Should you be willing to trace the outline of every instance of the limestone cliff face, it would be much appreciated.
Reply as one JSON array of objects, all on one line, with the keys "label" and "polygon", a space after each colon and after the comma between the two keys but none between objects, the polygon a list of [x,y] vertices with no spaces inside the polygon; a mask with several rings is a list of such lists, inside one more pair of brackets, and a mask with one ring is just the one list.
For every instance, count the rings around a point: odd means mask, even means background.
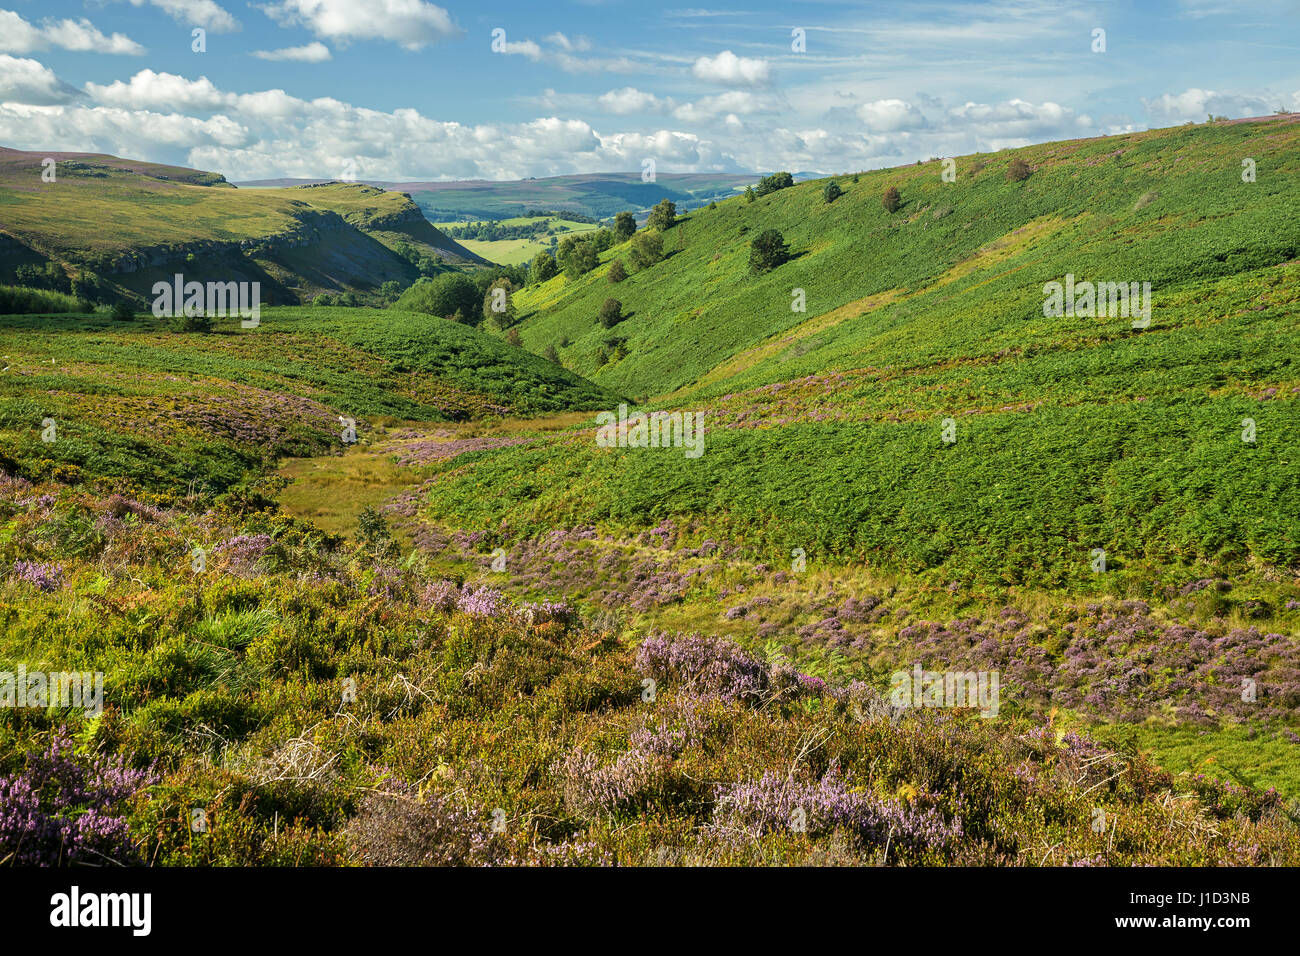
[{"label": "limestone cliff face", "polygon": [[162,266],[185,261],[190,254],[210,258],[217,255],[250,253],[271,254],[283,250],[304,248],[317,244],[328,234],[358,230],[335,212],[304,209],[297,214],[297,221],[291,229],[271,235],[234,241],[202,240],[142,247],[119,253],[106,268],[100,270],[106,274],[130,274],[146,268]]}]

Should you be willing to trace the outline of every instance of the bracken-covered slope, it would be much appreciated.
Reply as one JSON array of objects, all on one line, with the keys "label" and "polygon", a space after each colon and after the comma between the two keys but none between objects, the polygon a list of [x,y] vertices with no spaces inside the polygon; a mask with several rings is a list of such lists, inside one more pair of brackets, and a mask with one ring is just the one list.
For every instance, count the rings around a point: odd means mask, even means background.
[{"label": "bracken-covered slope", "polygon": [[[560,522],[644,531],[670,518],[781,564],[795,547],[809,555],[931,575],[931,580],[1142,591],[1214,577],[1290,581],[1300,565],[1300,368],[1300,188],[1300,116],[1271,121],[1178,128],[1104,139],[1045,144],[956,162],[956,183],[945,183],[937,162],[843,178],[844,196],[827,205],[820,182],[794,186],[748,204],[742,198],[692,214],[665,234],[666,259],[613,285],[598,271],[573,283],[561,276],[516,295],[524,344],[535,351],[554,343],[567,366],[617,390],[704,415],[707,441],[703,455],[598,447],[592,428],[507,450],[434,486],[435,513],[460,527],[509,527],[525,537]],[[1153,305],[1149,327],[1135,329],[1133,317],[1043,316],[1044,284],[1069,276],[1096,282],[1151,282]],[[770,227],[782,231],[795,258],[760,277],[748,272],[749,238]],[[600,302],[620,298],[626,320],[607,330],[596,320]],[[899,188],[903,206],[890,215],[880,200],[889,185]],[[1005,172],[1014,158],[1029,163],[1029,178],[1010,182]],[[627,354],[601,366],[596,352],[621,345]],[[1254,160],[1255,182],[1242,181],[1245,159]],[[1106,573],[1094,573],[1094,553],[1105,551]],[[808,312],[791,311],[801,289]]]},{"label": "bracken-covered slope", "polygon": [[[12,281],[17,266],[55,261],[74,274],[88,271],[118,293],[147,294],[154,282],[180,271],[195,279],[261,281],[264,300],[278,305],[306,301],[321,291],[373,289],[387,280],[414,281],[416,266],[395,252],[400,243],[452,265],[483,264],[483,260],[432,227],[409,196],[357,184],[337,183],[291,190],[233,188],[216,174],[95,155],[28,152],[0,150],[0,273]],[[42,178],[44,159],[55,159],[53,183]]]},{"label": "bracken-covered slope", "polygon": [[[940,160],[837,179],[845,194],[829,205],[822,199],[826,179],[802,183],[748,203],[738,197],[692,213],[663,236],[666,260],[613,286],[605,280],[603,266],[575,283],[561,276],[516,296],[524,343],[537,351],[553,343],[569,367],[630,394],[658,395],[689,386],[706,395],[825,371],[926,365],[955,359],[987,365],[1006,350],[1075,351],[1081,339],[1124,337],[1128,322],[1042,317],[1043,285],[1071,273],[1081,281],[1150,281],[1154,295],[1153,340],[1179,334],[1190,318],[1178,299],[1194,287],[1280,266],[1300,255],[1300,115],[1254,121],[1182,127],[1112,137],[1060,142],[955,159],[956,182],[944,182]],[[757,278],[747,271],[751,240],[766,228],[781,231],[794,259]],[[613,295],[631,317],[609,331],[596,322],[600,304]],[[1028,163],[1033,173],[1022,182],[1007,181],[1007,167],[1016,158]],[[627,357],[600,365],[610,339],[622,340]],[[890,186],[899,189],[903,206],[891,215],[881,204]],[[804,290],[806,312],[792,311],[795,288]],[[1254,160],[1255,182],[1243,182],[1243,160]],[[601,261],[627,257],[628,247],[615,247]]]}]

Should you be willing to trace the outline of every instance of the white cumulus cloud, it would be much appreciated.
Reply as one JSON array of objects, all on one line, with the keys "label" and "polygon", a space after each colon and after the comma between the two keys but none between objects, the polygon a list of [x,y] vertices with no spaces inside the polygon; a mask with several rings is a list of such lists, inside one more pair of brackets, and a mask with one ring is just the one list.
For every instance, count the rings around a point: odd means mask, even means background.
[{"label": "white cumulus cloud", "polygon": [[99,52],[111,54],[139,55],[145,52],[145,48],[120,32],[106,36],[87,19],[45,19],[38,28],[14,11],[0,10],[0,51],[12,53],[26,53],[53,47],[82,52]]},{"label": "white cumulus cloud", "polygon": [[771,67],[767,61],[756,58],[739,57],[729,50],[725,50],[713,58],[705,56],[698,58],[693,65],[692,72],[697,78],[710,82],[733,86],[764,86],[771,80]]},{"label": "white cumulus cloud", "polygon": [[619,89],[610,91],[599,96],[597,102],[608,113],[623,115],[657,112],[664,108],[665,101],[661,100],[653,94],[629,86]]},{"label": "white cumulus cloud", "polygon": [[132,6],[139,7],[150,5],[162,10],[178,22],[191,26],[195,26],[216,32],[232,32],[240,29],[240,24],[228,11],[213,0],[129,0]]},{"label": "white cumulus cloud", "polygon": [[232,95],[221,92],[205,75],[194,81],[175,74],[144,69],[135,74],[127,83],[119,80],[103,86],[89,81],[84,88],[91,98],[103,104],[137,110],[159,109],[172,111],[209,110],[225,106],[233,100]]},{"label": "white cumulus cloud", "polygon": [[251,55],[257,58],[270,61],[321,62],[329,61],[332,57],[329,48],[324,44],[318,41],[314,41],[305,45],[271,50],[262,50],[254,51]]},{"label": "white cumulus cloud", "polygon": [[924,128],[928,124],[925,116],[911,104],[901,99],[882,99],[860,105],[856,113],[870,132],[892,132]]},{"label": "white cumulus cloud", "polygon": [[263,8],[272,17],[283,24],[300,24],[309,28],[319,37],[340,41],[355,40],[387,40],[413,51],[461,33],[446,9],[422,0],[280,0]]},{"label": "white cumulus cloud", "polygon": [[0,102],[33,105],[49,105],[67,102],[78,95],[78,91],[59,80],[54,72],[36,60],[0,54]]}]

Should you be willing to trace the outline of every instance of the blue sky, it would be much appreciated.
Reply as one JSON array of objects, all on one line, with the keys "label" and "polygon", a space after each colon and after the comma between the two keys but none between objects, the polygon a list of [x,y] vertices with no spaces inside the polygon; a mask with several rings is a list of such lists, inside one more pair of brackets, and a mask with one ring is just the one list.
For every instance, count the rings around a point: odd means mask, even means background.
[{"label": "blue sky", "polygon": [[[1167,0],[1145,3],[996,0],[992,2],[746,2],[689,7],[619,0],[435,3],[419,0],[0,0],[0,144],[26,149],[99,151],[220,171],[233,180],[288,176],[331,177],[350,167],[364,180],[511,178],[640,168],[651,157],[660,172],[788,170],[842,172],[1038,142],[1204,120],[1207,113],[1236,117],[1300,109],[1300,0]],[[205,29],[205,52],[193,51],[193,29]]]}]

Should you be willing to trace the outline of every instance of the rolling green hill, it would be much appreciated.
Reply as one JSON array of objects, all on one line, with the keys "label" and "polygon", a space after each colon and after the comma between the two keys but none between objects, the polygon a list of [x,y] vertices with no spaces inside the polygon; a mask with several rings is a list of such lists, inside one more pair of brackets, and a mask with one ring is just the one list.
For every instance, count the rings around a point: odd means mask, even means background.
[{"label": "rolling green hill", "polygon": [[[944,361],[989,365],[1000,352],[1089,351],[1097,362],[1126,335],[1127,322],[1042,317],[1043,285],[1071,273],[1083,281],[1151,281],[1155,305],[1151,338],[1184,335],[1193,319],[1181,300],[1213,295],[1214,284],[1253,273],[1267,283],[1267,271],[1300,255],[1300,121],[1293,117],[1270,121],[1175,128],[956,158],[956,183],[942,182],[940,162],[862,173],[858,182],[839,178],[845,194],[829,205],[822,200],[824,180],[798,184],[749,203],[739,198],[693,212],[664,235],[666,260],[611,287],[602,267],[575,283],[561,276],[515,295],[524,344],[537,351],[553,343],[569,367],[630,394],[659,395],[683,388],[702,397],[819,372],[888,367],[896,372]],[[769,227],[781,231],[795,258],[759,278],[747,273],[751,239]],[[610,331],[595,322],[600,304],[609,295],[619,299],[631,317]],[[627,357],[601,366],[602,343],[614,336],[624,341]],[[1008,182],[1004,172],[1016,156],[1034,169],[1024,182]],[[881,197],[890,185],[900,190],[903,206],[892,215],[882,208]],[[1256,160],[1257,182],[1241,182],[1244,158]],[[807,312],[792,311],[794,289],[804,290]],[[602,262],[627,257],[627,246],[603,253]]]},{"label": "rolling green hill", "polygon": [[309,300],[320,292],[373,289],[389,279],[409,283],[419,276],[415,266],[396,251],[402,242],[417,253],[455,265],[479,265],[485,262],[432,227],[409,197],[357,184],[335,183],[293,190],[236,189],[215,174],[85,154],[50,154],[57,162],[54,182],[42,181],[44,153],[4,150],[0,152],[0,274],[13,280],[19,266],[55,263],[70,276],[88,278],[111,295],[145,295],[155,282],[181,270],[194,279],[262,281],[264,301],[282,305]]},{"label": "rolling green hill", "polygon": [[[568,367],[627,395],[656,396],[655,405],[704,413],[708,448],[702,456],[598,447],[591,429],[499,452],[433,486],[431,515],[461,526],[505,528],[524,538],[555,525],[596,525],[634,534],[671,519],[779,565],[795,547],[826,561],[850,561],[945,582],[1146,593],[1203,576],[1286,581],[1300,565],[1300,368],[1300,188],[1300,121],[1287,119],[1181,128],[958,158],[956,183],[944,183],[939,162],[860,174],[831,205],[822,200],[823,181],[796,185],[749,203],[739,198],[691,214],[665,233],[666,258],[612,285],[601,267],[576,281],[560,276],[515,294],[523,343],[534,352],[553,344]],[[1043,316],[1044,284],[1069,275],[1092,281],[1151,282],[1153,306],[1149,328],[1124,317]],[[748,272],[749,239],[770,227],[783,232],[794,258],[763,276]],[[596,320],[601,301],[620,298],[626,319],[608,330]],[[889,214],[880,199],[890,185],[901,190],[902,207]],[[1009,182],[1006,172],[1014,158],[1029,163],[1029,178]],[[1094,573],[1090,557],[1098,548],[1108,555],[1107,573]],[[1256,161],[1257,182],[1242,182],[1242,158]],[[806,296],[807,312],[791,311],[797,289]],[[601,258],[627,257],[622,245]]]}]

